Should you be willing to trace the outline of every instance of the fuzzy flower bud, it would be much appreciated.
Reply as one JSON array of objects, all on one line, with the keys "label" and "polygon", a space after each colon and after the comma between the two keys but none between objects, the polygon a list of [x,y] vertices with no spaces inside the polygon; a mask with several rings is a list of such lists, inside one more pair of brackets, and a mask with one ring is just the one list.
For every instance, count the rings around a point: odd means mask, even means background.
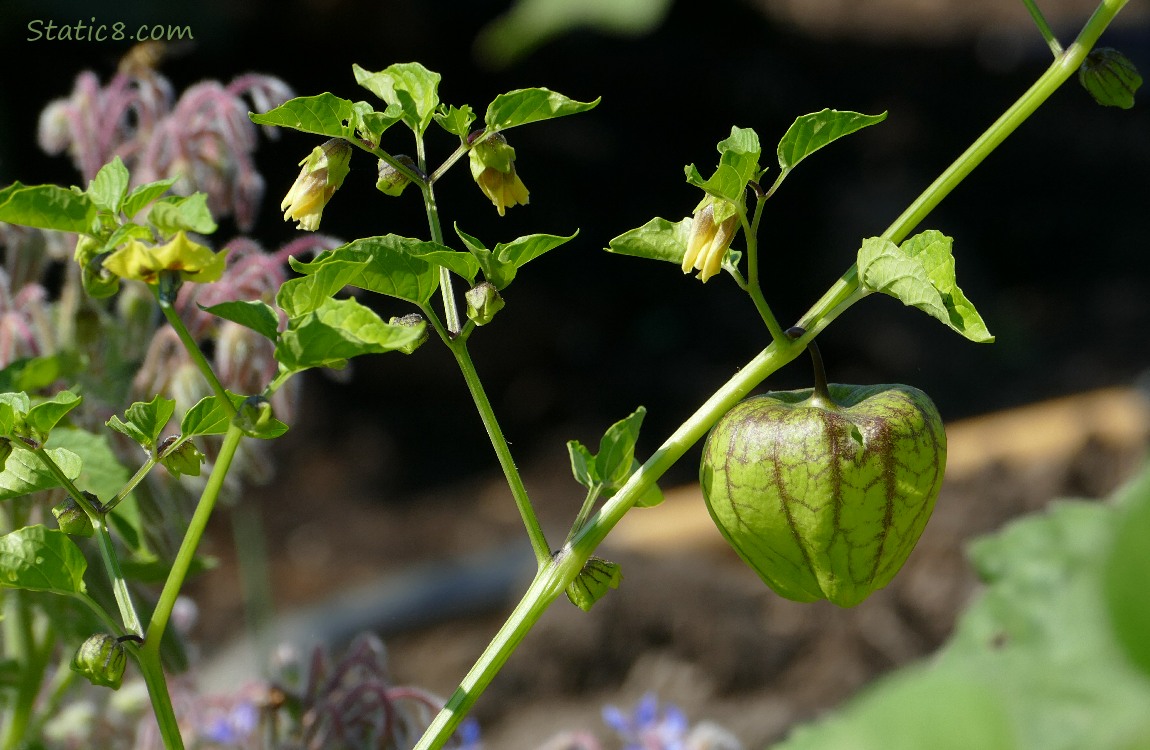
[{"label": "fuzzy flower bud", "polygon": [[95,685],[109,687],[114,690],[119,689],[126,666],[127,656],[123,645],[113,636],[105,634],[97,634],[89,637],[76,652],[71,663],[71,669],[82,675]]},{"label": "fuzzy flower bud", "polygon": [[465,298],[467,305],[466,313],[468,318],[480,326],[489,323],[497,312],[502,309],[505,303],[495,286],[487,282],[482,282],[465,293]]},{"label": "fuzzy flower bud", "polygon": [[529,193],[517,174],[514,165],[515,151],[501,134],[497,133],[472,147],[469,153],[470,168],[474,179],[484,194],[493,202],[500,216],[505,215],[506,208],[517,205],[526,205],[529,201]]},{"label": "fuzzy flower bud", "polygon": [[[410,182],[408,176],[381,158],[378,163],[378,177],[376,185],[377,189],[389,196],[398,197]],[[395,157],[396,161],[411,169],[416,169],[416,164],[409,156],[401,154]]]},{"label": "fuzzy flower bud", "polygon": [[284,220],[297,220],[297,228],[314,232],[319,227],[323,209],[336,191],[342,184],[349,170],[352,147],[347,141],[334,137],[315,149],[300,163],[303,168],[279,207],[285,211]]},{"label": "fuzzy flower bud", "polygon": [[[717,224],[715,220],[715,206],[721,202],[708,196],[696,209],[686,252],[681,266],[684,273],[699,270],[698,278],[704,283],[721,270],[723,260],[736,232],[738,221],[738,213],[733,213]],[[725,206],[731,205],[723,200]]]},{"label": "fuzzy flower bud", "polygon": [[416,313],[412,313],[401,317],[392,317],[388,320],[389,325],[398,325],[410,327],[421,326],[425,326],[422,336],[413,342],[399,348],[398,351],[405,354],[411,354],[420,346],[428,340],[429,334],[426,326],[426,322],[422,315]]},{"label": "fuzzy flower bud", "polygon": [[94,529],[90,519],[80,507],[74,498],[70,497],[50,509],[56,519],[60,530],[69,535],[84,537],[91,537],[94,533]]}]

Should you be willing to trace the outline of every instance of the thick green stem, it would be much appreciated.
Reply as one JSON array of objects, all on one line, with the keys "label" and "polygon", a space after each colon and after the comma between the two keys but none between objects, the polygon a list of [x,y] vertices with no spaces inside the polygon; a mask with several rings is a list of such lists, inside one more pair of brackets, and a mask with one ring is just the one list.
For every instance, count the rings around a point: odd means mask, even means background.
[{"label": "thick green stem", "polygon": [[158,652],[148,652],[143,647],[135,651],[138,665],[145,680],[154,714],[157,721],[163,743],[166,750],[183,750],[184,746],[178,723],[167,686],[166,680]]},{"label": "thick green stem", "polygon": [[160,291],[158,287],[154,287],[161,310],[170,326],[174,329],[192,360],[203,376],[214,394],[220,401],[230,417],[234,417],[236,413],[234,406],[205,356],[177,313],[172,304]]},{"label": "thick green stem", "polygon": [[540,566],[547,564],[551,558],[551,553],[541,526],[528,497],[527,492],[504,435],[468,351],[466,341],[458,339],[447,342],[456,359],[504,473],[527,532],[535,555]]},{"label": "thick green stem", "polygon": [[[540,570],[520,602],[416,746],[416,750],[430,750],[443,747],[467,712],[541,615],[578,574],[597,546],[647,489],[696,442],[727,411],[769,375],[798,356],[809,341],[850,306],[869,293],[859,286],[856,267],[852,267],[803,317],[799,324],[807,332],[797,339],[777,339],[706,401],[589,521],[564,550]],[[1076,40],[1021,98],[1000,118],[887,229],[883,236],[899,243],[940,201],[1076,70],[1095,41],[1127,0],[1104,0]]]}]

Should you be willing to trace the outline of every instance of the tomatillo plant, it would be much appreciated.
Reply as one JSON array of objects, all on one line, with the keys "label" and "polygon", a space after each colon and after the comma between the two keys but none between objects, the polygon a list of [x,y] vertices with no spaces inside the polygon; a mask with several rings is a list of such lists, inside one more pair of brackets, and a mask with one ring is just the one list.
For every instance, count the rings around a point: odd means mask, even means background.
[{"label": "tomatillo plant", "polygon": [[[442,748],[514,649],[549,606],[563,594],[584,610],[624,580],[620,566],[593,553],[630,509],[659,505],[658,478],[709,432],[701,479],[714,519],[739,553],[780,595],[852,606],[891,580],[915,544],[939,492],[946,457],[941,419],[925,394],[908,386],[827,386],[819,364],[814,390],[741,401],[768,376],[800,355],[840,313],[876,291],[922,310],[973,342],[994,339],[957,283],[951,239],[934,230],[911,234],[933,208],[1050,95],[1088,61],[1083,80],[1100,102],[1125,106],[1140,80],[1124,57],[1087,55],[1126,0],[1104,0],[1071,46],[1059,46],[1032,0],[1025,0],[1056,57],[1049,70],[879,236],[861,240],[854,263],[791,329],[784,330],[763,291],[758,235],[766,204],[797,165],[825,147],[886,117],[828,109],[798,117],[777,143],[777,172],[770,183],[758,133],[737,126],[718,144],[719,164],[709,177],[688,165],[686,182],[701,191],[691,215],[674,222],[658,217],[609,241],[608,251],[669,262],[705,282],[727,273],[765,325],[766,347],[714,393],[645,461],[635,454],[644,408],[608,427],[595,453],[575,440],[568,444],[574,478],[586,492],[565,541],[555,549],[546,538],[468,347],[478,330],[497,330],[496,312],[515,303],[509,288],[528,263],[576,238],[576,229],[485,242],[454,222],[449,239],[435,189],[465,157],[479,192],[501,214],[529,203],[513,144],[513,129],[587,111],[597,106],[541,87],[515,90],[495,97],[483,112],[439,101],[440,76],[415,62],[372,71],[353,64],[352,76],[376,101],[351,100],[328,92],[294,98],[249,117],[252,123],[317,135],[280,207],[304,231],[318,231],[326,206],[356,184],[356,159],[367,159],[372,182],[386,199],[409,200],[417,193],[427,218],[426,239],[387,233],[331,244],[314,257],[284,253],[257,267],[265,279],[286,260],[297,276],[230,297],[195,295],[212,303],[188,305],[189,289],[219,289],[248,270],[252,252],[242,241],[215,252],[201,238],[216,231],[205,194],[166,196],[176,178],[135,185],[119,157],[104,165],[85,189],[16,184],[0,190],[0,221],[76,235],[71,275],[88,294],[85,311],[106,316],[112,303],[137,311],[150,300],[168,325],[155,338],[180,352],[182,365],[210,395],[192,401],[157,392],[176,385],[176,377],[102,422],[147,455],[133,474],[95,482],[115,460],[91,447],[97,439],[76,416],[86,394],[56,382],[79,377],[82,365],[34,378],[27,362],[0,371],[10,392],[0,394],[0,499],[6,502],[0,546],[0,582],[15,674],[15,688],[0,687],[7,726],[0,750],[18,747],[25,730],[37,725],[36,704],[58,640],[78,655],[64,661],[101,686],[115,687],[131,675],[129,659],[145,681],[164,745],[181,749],[185,740],[168,687],[162,650],[179,590],[195,567],[197,547],[243,445],[286,432],[272,404],[299,373],[316,368],[342,368],[355,356],[392,352],[412,354],[434,337],[452,353],[487,433],[538,563],[525,595],[415,747]],[[129,522],[133,494],[158,465],[175,476],[196,476],[211,457],[194,512],[175,552],[150,569],[163,584],[154,607],[141,618],[121,560],[124,550],[143,555],[146,524]],[[231,389],[200,346],[199,331],[226,324],[269,355],[273,366],[243,380],[242,393]],[[270,705],[272,742],[295,742],[318,731],[285,700]],[[82,635],[48,612],[46,593],[74,602],[87,614]],[[97,596],[81,545],[95,545],[111,594]],[[386,318],[345,291],[348,287],[386,297],[397,313]],[[433,159],[425,137],[432,126],[455,138],[454,151]],[[54,492],[59,528],[48,528],[30,497]]]}]

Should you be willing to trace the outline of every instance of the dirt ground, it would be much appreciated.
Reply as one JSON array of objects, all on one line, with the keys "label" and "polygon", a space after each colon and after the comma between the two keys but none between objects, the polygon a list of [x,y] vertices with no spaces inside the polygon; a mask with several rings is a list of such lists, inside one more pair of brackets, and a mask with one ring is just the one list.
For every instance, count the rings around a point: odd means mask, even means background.
[{"label": "dirt ground", "polygon": [[[481,699],[476,709],[487,748],[533,750],[562,730],[589,729],[607,738],[599,712],[606,703],[630,708],[647,691],[684,709],[691,721],[712,720],[730,729],[750,748],[784,737],[789,727],[836,706],[878,675],[931,652],[948,636],[956,615],[978,588],[962,554],[966,542],[1060,496],[1103,497],[1138,469],[1150,440],[1150,406],[1133,390],[1103,390],[948,425],[948,476],[933,518],[904,569],[891,585],[854,609],[842,610],[828,604],[797,604],[777,598],[733,555],[709,521],[696,486],[673,488],[660,508],[634,512],[618,527],[602,551],[623,566],[624,584],[585,614],[563,601],[551,608]],[[489,474],[394,507],[366,502],[333,461],[300,461],[289,443],[276,483],[259,491],[272,559],[273,589],[283,623],[296,623],[289,638],[340,640],[367,624],[386,639],[395,680],[449,695],[524,588],[532,563],[501,478]],[[206,655],[206,672],[220,682],[219,665],[236,661],[224,647],[242,620],[241,596],[223,523],[212,548],[223,566],[192,588],[206,616],[196,633]],[[561,537],[571,501],[569,468],[559,464],[526,467],[526,480],[551,538]],[[314,505],[321,497],[323,512],[301,526],[291,502]]]}]

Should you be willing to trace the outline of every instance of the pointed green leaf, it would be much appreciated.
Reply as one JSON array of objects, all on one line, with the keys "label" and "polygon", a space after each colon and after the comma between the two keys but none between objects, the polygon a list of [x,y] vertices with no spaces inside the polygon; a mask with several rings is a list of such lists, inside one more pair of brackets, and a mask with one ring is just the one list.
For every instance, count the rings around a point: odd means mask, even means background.
[{"label": "pointed green leaf", "polygon": [[26,186],[18,182],[0,190],[0,221],[20,225],[68,232],[85,233],[91,231],[98,207],[87,194],[53,185]]},{"label": "pointed green leaf", "polygon": [[364,101],[352,102],[327,92],[317,95],[294,98],[263,114],[249,113],[249,118],[257,124],[285,127],[308,133],[343,139],[360,146],[356,135],[358,130],[375,145],[384,130],[399,119],[400,110],[389,108],[384,112],[374,112],[370,104]]},{"label": "pointed green leaf", "polygon": [[25,422],[45,439],[54,426],[69,412],[81,403],[82,397],[70,391],[65,390],[56,394],[50,399],[37,403],[28,410]]},{"label": "pointed green leaf", "polygon": [[[24,496],[40,490],[50,489],[60,486],[56,477],[31,450],[15,449],[8,457],[0,474],[0,501]],[[82,466],[81,458],[71,451],[63,448],[50,448],[45,450],[69,479],[74,480],[79,476]]]},{"label": "pointed green leaf", "polygon": [[588,561],[575,579],[565,590],[569,600],[584,611],[589,611],[594,604],[611,589],[617,589],[622,580],[621,568],[618,564],[598,557],[592,556]]},{"label": "pointed green leaf", "polygon": [[978,313],[957,285],[950,238],[934,230],[929,230],[908,239],[899,247],[884,238],[868,238],[858,252],[858,269],[860,282],[865,288],[887,294],[934,317],[973,342],[986,343],[994,340]]},{"label": "pointed green leaf", "polygon": [[22,528],[0,537],[0,586],[68,595],[86,592],[83,577],[87,566],[86,559],[78,546],[63,532],[40,525],[35,525]]},{"label": "pointed green leaf", "polygon": [[589,489],[600,483],[595,464],[595,458],[583,444],[576,440],[569,440],[567,445],[572,467],[573,476],[579,484]]},{"label": "pointed green leaf", "polygon": [[[197,436],[224,434],[227,430],[232,417],[231,413],[215,395],[204,397],[185,413],[180,426],[182,438],[187,439]],[[242,403],[243,397],[228,393],[233,402],[231,406],[237,407]]]},{"label": "pointed green leaf", "polygon": [[174,413],[175,401],[158,395],[149,402],[135,402],[126,409],[124,421],[114,415],[106,422],[107,426],[134,440],[149,452],[153,450],[164,428]]},{"label": "pointed green leaf", "polygon": [[99,170],[94,179],[90,182],[87,193],[98,208],[118,214],[124,202],[130,179],[129,172],[118,155]]},{"label": "pointed green leaf", "polygon": [[114,496],[130,479],[130,472],[119,460],[113,450],[107,434],[96,434],[80,428],[62,427],[53,431],[46,445],[50,448],[63,448],[78,456],[81,462],[81,469],[75,480],[78,487],[96,494],[99,498],[108,499]]},{"label": "pointed green leaf", "polygon": [[470,132],[471,125],[476,116],[471,107],[467,104],[460,107],[441,105],[433,118],[446,131],[458,136],[462,140],[466,140]]},{"label": "pointed green leaf", "polygon": [[617,422],[608,428],[601,440],[599,452],[596,456],[596,468],[601,481],[609,488],[618,488],[631,474],[633,465],[635,446],[646,411],[642,406],[626,418]]},{"label": "pointed green leaf", "polygon": [[276,360],[290,370],[301,370],[313,367],[342,367],[348,359],[362,354],[386,352],[400,349],[417,341],[423,334],[424,325],[412,326],[387,324],[373,311],[352,299],[329,299],[315,311],[290,322],[288,330],[281,334],[275,350]]},{"label": "pointed green leaf", "polygon": [[[369,261],[327,260],[323,265],[309,270],[308,275],[298,278],[290,279],[282,284],[277,294],[276,303],[291,319],[303,316],[316,310],[335,294],[346,287],[352,280],[361,277]],[[297,265],[293,260],[293,268]],[[306,264],[298,263],[301,267]]]},{"label": "pointed green leaf", "polygon": [[177,177],[162,180],[141,185],[131,191],[127,196],[121,208],[124,215],[131,218],[142,209],[165,193],[178,181]]},{"label": "pointed green leaf", "polygon": [[566,237],[554,235],[536,234],[518,238],[508,243],[499,243],[490,251],[477,239],[465,233],[456,226],[456,231],[483,273],[486,280],[500,290],[506,288],[515,278],[520,267],[543,254],[575,238],[578,232]]},{"label": "pointed green leaf", "polygon": [[[716,145],[720,155],[720,163],[713,175],[704,181],[694,165],[686,166],[685,171],[688,182],[712,195],[738,205],[743,205],[745,191],[749,182],[758,178],[761,171],[759,164],[761,148],[757,133],[753,129],[733,127],[729,137]],[[716,223],[723,222],[731,213],[724,215],[718,213],[715,217]]]},{"label": "pointed green leaf", "polygon": [[625,255],[667,261],[681,266],[685,254],[692,226],[692,217],[687,217],[676,223],[657,217],[642,226],[628,231],[610,240],[607,251]]},{"label": "pointed green leaf", "polygon": [[485,117],[487,129],[493,131],[505,130],[516,126],[578,113],[590,110],[599,104],[600,98],[587,102],[578,102],[558,93],[545,88],[529,88],[516,90],[497,96],[488,107]]},{"label": "pointed green leaf", "polygon": [[190,196],[170,196],[157,201],[147,215],[147,221],[158,229],[164,236],[171,236],[182,230],[205,234],[212,234],[217,227],[207,206],[207,194],[198,191]]},{"label": "pointed green leaf", "polygon": [[798,117],[779,142],[777,151],[780,168],[785,172],[791,170],[802,160],[811,154],[838,139],[886,119],[886,113],[875,115],[866,115],[855,112],[825,109],[819,112]]},{"label": "pointed green leaf", "polygon": [[222,303],[208,307],[200,306],[204,311],[251,329],[274,342],[278,334],[279,319],[273,307],[261,301],[248,301],[237,300]]},{"label": "pointed green leaf", "polygon": [[[348,244],[323,253],[310,263],[292,262],[292,268],[310,278],[327,265],[335,263],[339,272],[334,279],[322,277],[314,283],[328,290],[337,280],[341,282],[340,287],[331,290],[330,294],[347,285],[409,301],[419,305],[426,303],[438,287],[439,279],[438,266],[425,260],[421,256],[428,253],[451,252],[450,248],[431,242],[391,235],[361,238]],[[300,278],[287,283],[297,285],[301,288],[289,290],[292,298],[300,296],[301,289],[306,289],[307,282]],[[295,313],[288,310],[281,301],[280,305],[294,317]]]},{"label": "pointed green leaf", "polygon": [[369,72],[357,64],[353,64],[353,73],[358,84],[375,94],[389,105],[398,105],[402,111],[402,120],[414,131],[421,134],[426,130],[439,104],[437,89],[442,75],[430,71],[418,63],[398,63],[378,72]]}]

